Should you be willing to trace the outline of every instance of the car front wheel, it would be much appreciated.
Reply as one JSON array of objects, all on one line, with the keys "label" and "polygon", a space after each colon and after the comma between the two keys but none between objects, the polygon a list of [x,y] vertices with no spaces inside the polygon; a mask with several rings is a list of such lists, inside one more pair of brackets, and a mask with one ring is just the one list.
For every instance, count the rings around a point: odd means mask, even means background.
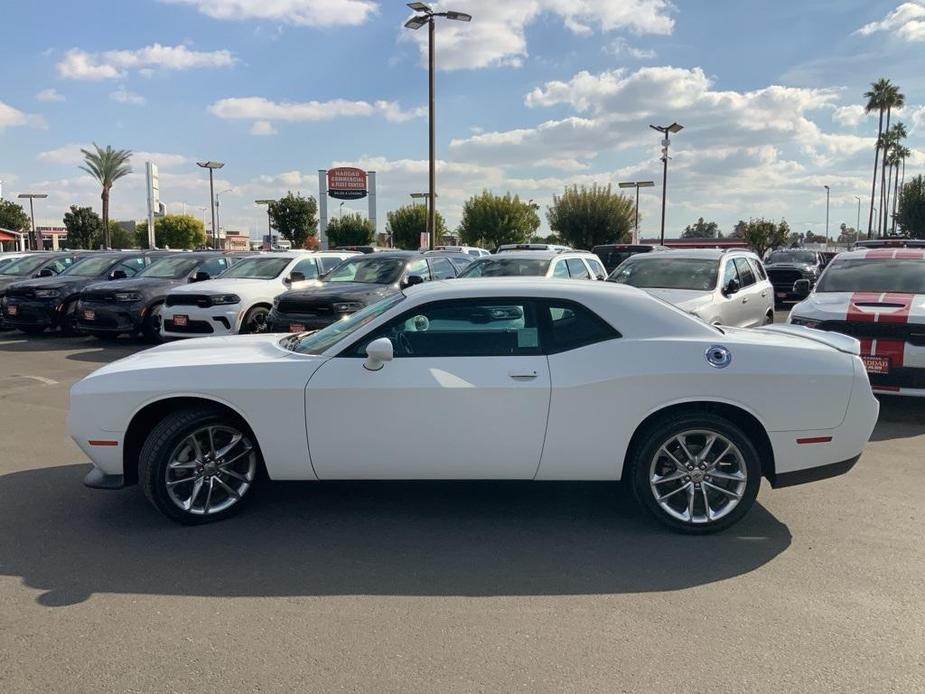
[{"label": "car front wheel", "polygon": [[757,496],[761,474],[760,458],[755,446],[736,424],[718,415],[694,416],[690,415],[665,420],[650,429],[636,452],[633,462],[632,479],[635,496],[659,521],[676,531],[691,534],[704,534],[728,528],[742,518],[752,506]]},{"label": "car front wheel", "polygon": [[143,447],[139,459],[139,480],[148,499],[167,517],[184,524],[197,524],[222,519],[239,510],[250,496],[258,474],[259,453],[251,434],[244,425],[224,413],[206,408],[194,408],[171,413],[152,430]]}]

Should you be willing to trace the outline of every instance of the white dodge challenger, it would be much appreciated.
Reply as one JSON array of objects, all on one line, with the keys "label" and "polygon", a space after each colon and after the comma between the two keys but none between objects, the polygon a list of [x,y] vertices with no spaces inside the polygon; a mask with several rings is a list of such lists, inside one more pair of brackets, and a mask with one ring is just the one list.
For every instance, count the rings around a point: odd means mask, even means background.
[{"label": "white dodge challenger", "polygon": [[858,459],[879,414],[855,338],[793,326],[770,326],[756,330],[715,328],[635,288],[605,283],[505,278],[443,281],[414,286],[313,333],[202,338],[156,347],[102,367],[72,387],[69,422],[71,436],[94,463],[84,483],[108,490],[139,482],[150,501],[168,517],[187,524],[227,517],[255,494],[257,480],[414,479],[628,480],[642,505],[671,528],[692,534],[719,530],[737,522],[754,503],[762,476],[776,488],[846,473]]}]

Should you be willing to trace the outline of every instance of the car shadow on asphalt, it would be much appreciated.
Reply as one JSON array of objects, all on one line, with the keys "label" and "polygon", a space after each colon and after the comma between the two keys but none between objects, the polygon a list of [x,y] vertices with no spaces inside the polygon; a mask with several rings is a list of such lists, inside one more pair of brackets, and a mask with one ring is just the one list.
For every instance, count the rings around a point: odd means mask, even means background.
[{"label": "car shadow on asphalt", "polygon": [[886,441],[901,438],[911,438],[925,434],[925,398],[918,398],[899,396],[882,396],[878,398],[880,402],[880,411],[877,424],[871,436],[871,441]]},{"label": "car shadow on asphalt", "polygon": [[758,504],[736,527],[716,535],[687,537],[665,531],[637,509],[625,487],[609,483],[455,482],[374,482],[272,483],[260,488],[250,507],[232,519],[196,527],[183,527],[165,519],[147,502],[137,487],[110,492],[85,489],[81,483],[87,464],[15,472],[0,478],[0,574],[20,577],[27,586],[43,591],[36,602],[49,607],[77,604],[100,592],[208,596],[319,596],[330,595],[465,596],[599,594],[678,590],[723,580],[755,570],[785,551],[792,541],[789,529]]},{"label": "car shadow on asphalt", "polygon": [[2,332],[0,336],[0,353],[24,353],[62,351],[75,351],[65,357],[69,360],[96,363],[107,363],[153,346],[143,340],[140,336],[124,337],[110,341],[104,341],[88,336],[65,336],[58,333],[44,333],[36,335],[27,335],[16,332]]}]

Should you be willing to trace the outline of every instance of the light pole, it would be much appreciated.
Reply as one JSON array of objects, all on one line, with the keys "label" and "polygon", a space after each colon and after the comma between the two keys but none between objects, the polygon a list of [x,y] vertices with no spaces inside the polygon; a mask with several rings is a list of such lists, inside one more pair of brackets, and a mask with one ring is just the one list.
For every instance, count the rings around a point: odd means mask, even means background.
[{"label": "light pole", "polygon": [[830,185],[823,185],[826,190],[826,222],[825,226],[826,248],[828,247],[829,239],[829,212],[830,190]]},{"label": "light pole", "polygon": [[31,241],[33,246],[33,250],[42,250],[41,244],[36,231],[34,212],[34,199],[44,199],[48,197],[48,195],[44,193],[20,193],[17,198],[24,199],[29,199],[31,223]]},{"label": "light pole", "polygon": [[211,160],[204,162],[197,162],[198,167],[209,169],[210,195],[210,203],[212,226],[212,232],[213,240],[212,247],[216,249],[217,245],[216,211],[214,190],[213,171],[216,169],[222,169],[225,163]]},{"label": "light pole", "polygon": [[683,126],[674,121],[671,125],[663,126],[650,125],[651,128],[663,134],[662,147],[663,177],[662,205],[661,220],[660,244],[664,245],[666,204],[667,182],[667,175],[669,155],[668,154],[670,143],[669,133],[676,133],[683,129]]},{"label": "light pole", "polygon": [[428,109],[429,119],[429,180],[427,226],[429,246],[432,250],[436,244],[436,206],[435,135],[435,17],[444,17],[450,20],[470,22],[472,18],[469,14],[453,11],[448,11],[436,13],[427,5],[421,2],[408,3],[408,7],[418,14],[414,16],[405,23],[405,27],[414,30],[418,30],[426,24],[428,28],[428,35],[429,105]]},{"label": "light pole", "polygon": [[268,238],[268,243],[272,249],[272,236],[271,213],[271,205],[277,201],[270,199],[259,199],[254,202],[259,205],[267,205]]},{"label": "light pole", "polygon": [[633,181],[631,182],[621,182],[618,184],[620,188],[624,189],[629,188],[635,188],[636,193],[635,212],[635,218],[634,229],[632,237],[632,244],[639,244],[639,187],[654,187],[654,181]]},{"label": "light pole", "polygon": [[339,207],[339,219],[342,219],[343,216],[344,202],[340,202]]},{"label": "light pole", "polygon": [[856,232],[857,238],[861,237],[860,236],[860,218],[861,200],[862,200],[860,196],[854,195],[858,203],[857,213]]}]

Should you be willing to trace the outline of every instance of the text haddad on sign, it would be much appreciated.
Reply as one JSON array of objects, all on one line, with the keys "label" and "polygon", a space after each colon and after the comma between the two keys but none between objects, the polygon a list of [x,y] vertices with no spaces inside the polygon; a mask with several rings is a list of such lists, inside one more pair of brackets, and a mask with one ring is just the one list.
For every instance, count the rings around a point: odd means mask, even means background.
[{"label": "text haddad on sign", "polygon": [[367,174],[364,170],[353,167],[340,167],[327,170],[327,181],[328,195],[333,198],[343,200],[361,199],[367,196]]}]

